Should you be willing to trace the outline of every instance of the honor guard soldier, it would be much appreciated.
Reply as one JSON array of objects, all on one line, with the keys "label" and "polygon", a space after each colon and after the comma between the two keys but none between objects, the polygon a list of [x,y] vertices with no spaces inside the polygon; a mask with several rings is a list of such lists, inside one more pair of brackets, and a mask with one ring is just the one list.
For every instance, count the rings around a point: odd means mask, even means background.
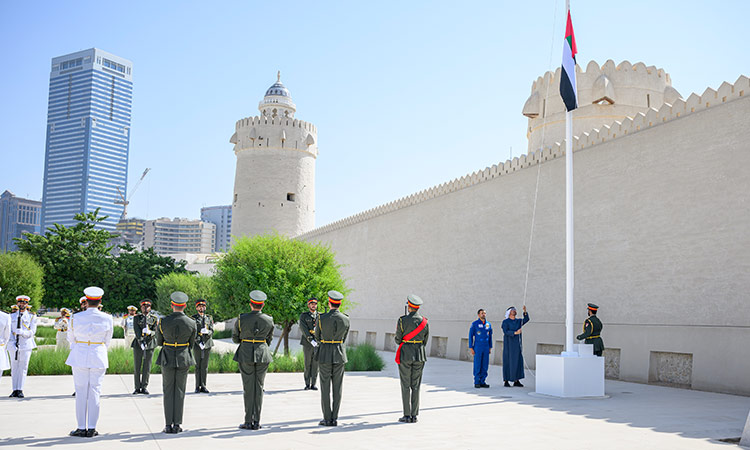
[{"label": "honor guard soldier", "polygon": [[89,287],[84,290],[87,301],[87,309],[75,315],[70,324],[68,335],[71,350],[66,362],[72,369],[76,395],[76,411],[77,429],[71,432],[69,436],[82,437],[93,437],[97,435],[96,426],[99,417],[101,388],[102,383],[108,364],[108,347],[112,338],[114,325],[112,316],[99,311],[97,307],[101,302],[104,292],[100,287]]},{"label": "honor guard soldier", "polygon": [[585,339],[585,344],[593,344],[594,348],[594,355],[598,356],[602,356],[604,348],[605,348],[601,336],[601,332],[603,328],[603,325],[597,316],[598,306],[592,303],[587,304],[588,317],[584,322],[583,329],[583,333],[577,336],[576,339],[580,341]]},{"label": "honor guard soldier", "polygon": [[11,314],[11,335],[8,347],[9,355],[11,359],[11,372],[13,392],[9,395],[11,397],[24,398],[23,389],[27,373],[29,360],[32,350],[36,347],[35,340],[35,336],[37,325],[36,317],[28,311],[28,305],[30,298],[24,295],[20,295],[16,297],[18,311]]},{"label": "honor guard soldier", "polygon": [[238,362],[243,386],[245,414],[244,422],[238,427],[242,429],[256,430],[260,429],[260,419],[263,397],[264,380],[269,365],[272,360],[269,347],[273,337],[274,323],[272,317],[261,312],[267,298],[266,294],[259,290],[253,290],[250,294],[251,313],[242,313],[235,322],[232,334],[232,341],[239,344],[233,359]]},{"label": "honor guard soldier", "polygon": [[317,310],[318,302],[317,298],[313,297],[307,300],[308,311],[301,313],[299,320],[299,326],[301,337],[300,344],[302,345],[304,357],[304,372],[305,390],[317,390],[316,383],[318,371],[318,362],[315,354],[319,345],[315,338],[315,330],[317,321],[319,317]]},{"label": "honor guard soldier", "polygon": [[132,344],[135,339],[135,325],[134,320],[136,316],[138,309],[132,305],[127,306],[127,314],[123,319],[122,323],[124,330],[124,334],[125,344],[127,348],[132,348]]},{"label": "honor guard soldier", "polygon": [[[333,290],[328,292],[328,300],[330,311],[321,315],[316,326],[315,339],[320,345],[317,356],[318,356],[321,390],[321,405],[324,418],[318,424],[324,426],[337,426],[337,421],[342,394],[342,385],[347,357],[344,343],[348,334],[350,324],[349,317],[339,311],[344,296],[339,292]],[[331,393],[333,402],[331,404]]]},{"label": "honor guard soldier", "polygon": [[195,321],[184,314],[188,299],[187,294],[176,290],[170,296],[173,313],[163,318],[158,324],[156,336],[157,345],[163,346],[155,362],[162,368],[163,400],[166,426],[163,432],[175,434],[183,431],[181,427],[183,416],[185,391],[189,367],[196,364],[191,351],[196,341],[197,333]]},{"label": "honor guard soldier", "polygon": [[66,308],[62,308],[60,311],[61,316],[55,320],[54,327],[57,330],[56,335],[56,350],[67,350],[70,348],[68,339],[67,337],[70,319],[70,311]]},{"label": "honor guard soldier", "polygon": [[419,310],[423,303],[422,299],[415,295],[408,295],[406,305],[408,312],[398,319],[395,336],[395,341],[399,346],[396,352],[396,361],[398,365],[401,385],[402,401],[404,415],[398,421],[405,423],[416,423],[419,410],[420,389],[424,365],[427,359],[425,349],[429,334],[428,319],[420,315]]},{"label": "honor guard soldier", "polygon": [[10,339],[11,333],[10,334],[11,326],[10,315],[0,310],[0,377],[2,377],[3,371],[11,368],[7,350],[7,345]]},{"label": "honor guard soldier", "polygon": [[196,327],[198,331],[198,336],[196,341],[196,345],[193,350],[196,367],[195,368],[195,393],[209,393],[206,387],[206,382],[208,366],[211,348],[213,347],[213,343],[212,336],[214,328],[214,323],[212,317],[206,314],[207,304],[204,299],[198,299],[195,303],[197,314],[192,316],[196,323]]},{"label": "honor guard soldier", "polygon": [[149,383],[153,354],[157,344],[155,339],[158,322],[158,317],[151,309],[151,300],[144,299],[140,301],[141,313],[137,315],[133,318],[133,322],[135,337],[131,344],[134,355],[134,381],[135,389],[133,394],[149,394],[147,387]]}]

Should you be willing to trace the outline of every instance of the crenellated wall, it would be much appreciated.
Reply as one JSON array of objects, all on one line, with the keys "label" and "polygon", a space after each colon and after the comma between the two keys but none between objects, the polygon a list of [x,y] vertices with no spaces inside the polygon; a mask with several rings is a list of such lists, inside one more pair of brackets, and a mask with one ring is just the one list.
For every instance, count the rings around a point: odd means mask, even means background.
[{"label": "crenellated wall", "polygon": [[[743,76],[735,82],[688,97],[584,133],[575,138],[576,326],[581,327],[587,302],[599,303],[610,374],[622,380],[667,383],[699,389],[750,395],[750,298],[750,234],[746,233],[750,217],[750,176],[750,127],[746,126],[750,111],[750,80]],[[424,312],[431,324],[430,354],[462,359],[462,342],[478,308],[485,308],[497,331],[507,305],[522,305],[537,175],[539,187],[526,300],[532,320],[525,330],[523,348],[527,363],[533,368],[534,354],[564,343],[565,255],[564,147],[557,142],[548,148],[487,168],[302,234],[297,238],[331,245],[353,290],[352,329],[381,348],[390,348],[396,318],[402,313],[405,296],[414,292],[425,300]],[[498,383],[498,369],[490,369],[490,377]],[[674,361],[690,372],[672,370]]]}]

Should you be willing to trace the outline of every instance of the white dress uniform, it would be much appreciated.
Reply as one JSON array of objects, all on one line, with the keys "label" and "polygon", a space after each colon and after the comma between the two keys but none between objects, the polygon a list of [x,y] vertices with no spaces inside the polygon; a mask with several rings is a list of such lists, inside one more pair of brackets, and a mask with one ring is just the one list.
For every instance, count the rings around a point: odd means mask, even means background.
[{"label": "white dress uniform", "polygon": [[68,332],[68,338],[71,348],[66,364],[72,367],[76,394],[76,415],[78,430],[95,429],[99,416],[101,387],[104,375],[108,366],[108,360],[107,349],[113,336],[113,319],[111,315],[102,312],[95,308],[90,308],[85,311],[79,312],[72,317]]},{"label": "white dress uniform", "polygon": [[[22,313],[18,311],[11,314],[10,319],[11,335],[7,347],[11,365],[12,387],[13,391],[22,391],[24,386],[28,368],[29,360],[32,350],[36,348],[35,337],[37,326],[36,316],[32,314],[26,309]],[[21,319],[19,328],[19,315]]]},{"label": "white dress uniform", "polygon": [[7,351],[7,344],[10,338],[10,315],[0,311],[0,376],[2,376],[2,372],[10,368],[10,360]]},{"label": "white dress uniform", "polygon": [[135,338],[134,319],[134,315],[127,314],[123,319],[123,323],[125,343],[126,348],[131,349],[132,343]]},{"label": "white dress uniform", "polygon": [[61,317],[55,320],[54,328],[57,330],[56,337],[56,350],[67,350],[71,347],[68,341],[67,332],[69,325],[69,319],[67,318]]}]

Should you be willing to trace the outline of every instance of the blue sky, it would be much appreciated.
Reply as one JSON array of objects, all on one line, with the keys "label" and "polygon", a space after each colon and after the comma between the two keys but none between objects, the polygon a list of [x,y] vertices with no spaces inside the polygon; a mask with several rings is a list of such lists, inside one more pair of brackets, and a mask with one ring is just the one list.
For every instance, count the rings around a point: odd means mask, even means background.
[{"label": "blue sky", "polygon": [[[15,2],[0,0],[0,46],[4,64],[0,76],[0,193],[7,188],[18,195],[41,199],[50,58],[95,46],[133,61],[134,93],[130,156],[130,188],[146,167],[153,168],[129,206],[130,216],[198,218],[201,207],[231,203],[236,159],[229,141],[237,119],[257,115],[257,105],[279,71],[297,106],[297,117],[315,124],[319,132],[316,193],[317,227],[505,160],[526,152],[526,119],[520,113],[534,79],[560,64],[565,0],[514,2],[295,2],[206,1],[114,2]],[[628,60],[664,68],[683,97],[749,74],[750,55],[746,32],[750,1],[693,2],[677,1],[571,1],[580,63]]]}]

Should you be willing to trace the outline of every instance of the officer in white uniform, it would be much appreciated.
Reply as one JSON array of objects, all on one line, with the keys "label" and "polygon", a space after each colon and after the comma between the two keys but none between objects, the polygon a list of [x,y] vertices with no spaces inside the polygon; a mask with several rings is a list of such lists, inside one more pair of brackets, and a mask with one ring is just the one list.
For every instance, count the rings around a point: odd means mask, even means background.
[{"label": "officer in white uniform", "polygon": [[129,349],[132,347],[132,343],[135,338],[134,320],[137,309],[134,305],[129,305],[127,308],[128,313],[123,319],[123,323],[125,343],[125,347]]},{"label": "officer in white uniform", "polygon": [[76,394],[76,409],[77,429],[71,432],[70,436],[85,437],[97,436],[96,425],[99,417],[101,386],[108,364],[107,350],[113,335],[113,319],[111,315],[99,311],[97,307],[101,301],[104,291],[98,287],[89,287],[84,290],[87,300],[87,309],[75,314],[71,320],[68,335],[71,348],[66,364],[72,367]]},{"label": "officer in white uniform", "polygon": [[23,389],[27,373],[29,360],[32,350],[36,348],[35,339],[35,335],[37,327],[36,317],[28,312],[28,305],[30,298],[24,295],[20,295],[16,297],[18,311],[11,314],[10,318],[11,334],[8,346],[8,351],[11,362],[11,372],[13,391],[9,397],[24,398]]},{"label": "officer in white uniform", "polygon": [[62,308],[60,311],[61,316],[57,318],[54,324],[54,329],[58,330],[57,331],[56,336],[56,350],[60,351],[63,350],[67,350],[70,348],[67,336],[67,332],[69,325],[70,315],[70,311],[66,308]]},{"label": "officer in white uniform", "polygon": [[0,377],[2,376],[2,372],[10,368],[10,362],[7,351],[7,344],[10,338],[10,315],[4,312],[0,311]]}]

